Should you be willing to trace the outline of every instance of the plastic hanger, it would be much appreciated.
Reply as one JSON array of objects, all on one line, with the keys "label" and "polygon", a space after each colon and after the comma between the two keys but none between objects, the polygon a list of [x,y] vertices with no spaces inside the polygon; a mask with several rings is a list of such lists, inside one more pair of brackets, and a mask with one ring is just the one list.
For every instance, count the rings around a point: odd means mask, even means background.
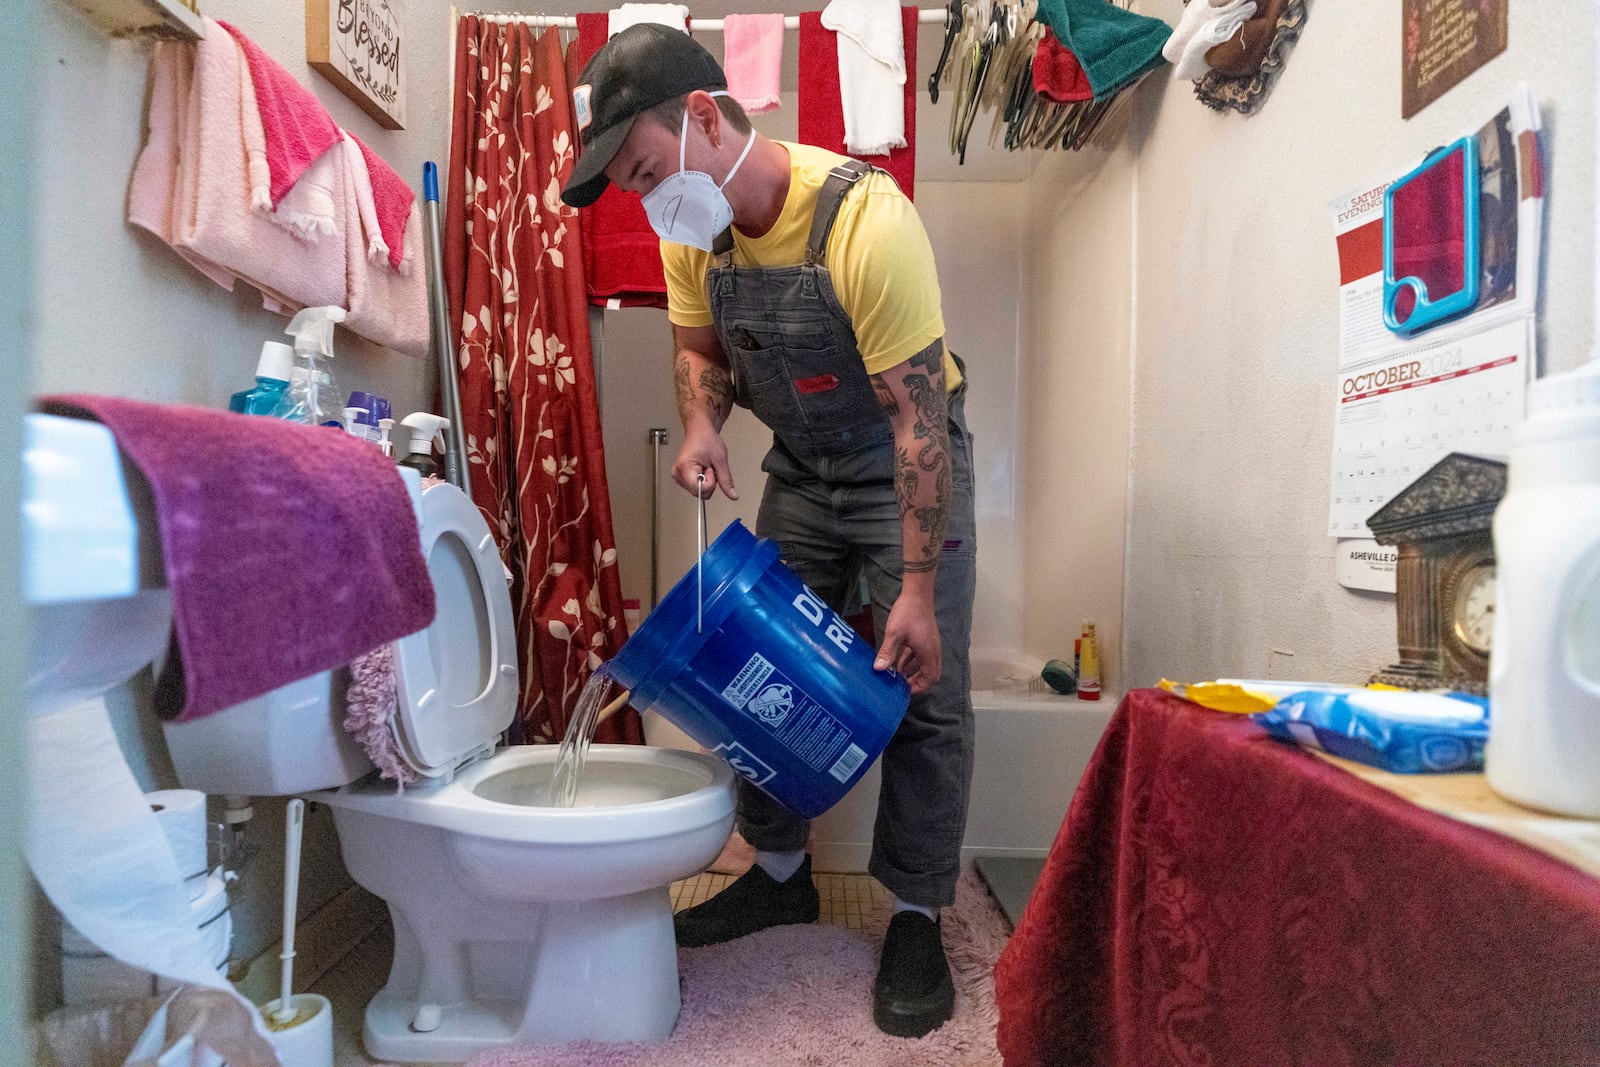
[{"label": "plastic hanger", "polygon": [[936,66],[930,76],[928,85],[931,103],[938,103],[941,80],[943,76],[954,45],[963,30],[964,22],[963,6],[961,0],[950,0],[947,6],[945,35],[940,55]]}]

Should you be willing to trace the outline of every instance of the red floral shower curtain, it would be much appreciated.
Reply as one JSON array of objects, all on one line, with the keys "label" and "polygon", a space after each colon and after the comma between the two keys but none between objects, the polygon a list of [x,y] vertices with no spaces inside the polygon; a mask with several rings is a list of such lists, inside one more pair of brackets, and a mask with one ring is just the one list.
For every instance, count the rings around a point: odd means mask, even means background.
[{"label": "red floral shower curtain", "polygon": [[[525,25],[506,26],[469,16],[459,20],[445,258],[452,318],[459,331],[457,364],[472,491],[511,569],[522,687],[518,739],[531,744],[562,739],[579,693],[593,670],[615,653],[626,636],[587,318],[577,212],[560,202],[559,191],[573,164],[576,142],[568,81],[556,30],[536,39]],[[603,723],[595,739],[639,743],[643,739],[637,715],[628,710]]]}]

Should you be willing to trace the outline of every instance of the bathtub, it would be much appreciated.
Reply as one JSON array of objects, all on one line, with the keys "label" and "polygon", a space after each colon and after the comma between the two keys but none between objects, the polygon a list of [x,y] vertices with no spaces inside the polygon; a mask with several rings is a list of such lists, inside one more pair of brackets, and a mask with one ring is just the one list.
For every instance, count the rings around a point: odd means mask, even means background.
[{"label": "bathtub", "polygon": [[[973,655],[975,758],[963,859],[984,855],[1044,857],[1052,844],[1077,785],[1115,707],[1117,697],[1105,693],[1099,702],[1087,702],[1049,692],[1029,692],[1026,684],[1038,674],[1020,659]],[[879,784],[879,770],[876,765],[847,796],[813,823],[812,849],[815,869],[827,871],[864,871],[869,859]]]},{"label": "bathtub", "polygon": [[[1051,846],[1078,783],[1115,708],[1119,696],[1106,692],[1098,702],[1080,701],[1074,696],[1028,690],[1039,669],[1018,658],[973,655],[975,738],[974,774],[962,858],[984,855],[1043,857]],[[813,822],[812,847],[815,870],[865,872],[870,853],[880,775],[876,764],[838,804]],[[700,750],[693,740],[653,712],[643,716],[647,744]]]}]

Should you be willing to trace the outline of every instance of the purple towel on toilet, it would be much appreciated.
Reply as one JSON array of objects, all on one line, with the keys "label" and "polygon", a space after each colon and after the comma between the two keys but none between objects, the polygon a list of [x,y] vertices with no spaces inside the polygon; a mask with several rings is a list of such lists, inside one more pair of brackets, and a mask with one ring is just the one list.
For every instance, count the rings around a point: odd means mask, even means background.
[{"label": "purple towel on toilet", "polygon": [[309,675],[347,664],[358,656],[432,623],[436,604],[409,495],[394,465],[375,448],[337,430],[187,406],[162,405],[102,396],[62,395],[41,398],[38,409],[51,414],[97,419],[111,430],[123,452],[151,484],[173,610],[175,640],[155,686],[155,711],[164,719],[183,721],[205,716]]}]

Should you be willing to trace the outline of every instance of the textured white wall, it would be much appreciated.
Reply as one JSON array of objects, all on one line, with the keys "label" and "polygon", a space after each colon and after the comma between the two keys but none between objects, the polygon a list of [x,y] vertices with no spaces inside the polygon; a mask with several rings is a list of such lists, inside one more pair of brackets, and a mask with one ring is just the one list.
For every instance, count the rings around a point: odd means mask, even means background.
[{"label": "textured white wall", "polygon": [[[1518,0],[1510,4],[1509,50],[1408,122],[1400,120],[1400,7],[1391,0],[1313,2],[1305,32],[1267,106],[1251,119],[1213,113],[1194,100],[1187,85],[1159,77],[1140,93],[1134,230],[1132,463],[1125,628],[1127,684],[1233,675],[1360,681],[1394,655],[1394,598],[1346,591],[1333,580],[1334,541],[1325,535],[1337,342],[1337,269],[1328,204],[1363,181],[1401,174],[1430,148],[1486,122],[1518,81],[1528,80],[1543,108],[1548,191],[1541,348],[1545,368],[1566,368],[1587,357],[1592,332],[1594,0]],[[1144,0],[1142,11],[1176,21],[1178,0]]]},{"label": "textured white wall", "polygon": [[[259,296],[243,284],[231,295],[186,265],[159,240],[125,223],[127,187],[142,135],[148,43],[110,39],[65,3],[36,4],[38,32],[28,37],[33,65],[34,125],[38,148],[32,168],[33,392],[101,392],[161,402],[224,406],[230,393],[250,385],[261,341],[282,336],[286,320],[261,310]],[[387,132],[306,64],[303,3],[207,0],[206,14],[236,25],[320,96],[338,123],[356,133],[420,191],[422,162],[432,159],[444,168],[448,157],[450,73],[447,0],[410,0],[407,7],[414,46],[408,58],[408,129]],[[250,833],[261,849],[235,899],[235,953],[248,957],[278,937],[281,905],[282,800],[263,801]],[[430,407],[437,377],[430,364],[371,345],[341,330],[336,340],[336,377],[342,389],[364,388],[390,397],[396,416]],[[176,785],[158,728],[148,710],[147,682],[141,679],[108,697],[121,744],[136,775],[148,790]],[[308,915],[347,884],[326,810],[308,817],[301,914]],[[43,1006],[52,1000],[53,964],[45,959],[38,975]]]},{"label": "textured white wall", "polygon": [[1029,219],[1024,266],[1024,337],[1020,359],[1023,487],[1019,511],[1026,593],[1024,649],[1032,660],[1070,659],[1084,617],[1094,618],[1102,651],[1102,687],[1109,692],[1120,688],[1119,642],[1122,631],[1123,555],[1128,475],[1129,355],[1133,155],[1124,142],[1112,149],[1046,155],[1029,184],[1021,188]]}]

